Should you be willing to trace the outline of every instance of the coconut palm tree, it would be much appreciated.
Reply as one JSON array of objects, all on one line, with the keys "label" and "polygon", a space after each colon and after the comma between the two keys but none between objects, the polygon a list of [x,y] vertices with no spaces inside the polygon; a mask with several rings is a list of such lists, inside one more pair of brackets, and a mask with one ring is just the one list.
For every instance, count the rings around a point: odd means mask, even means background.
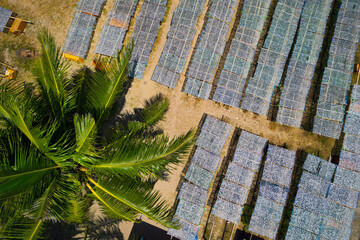
[{"label": "coconut palm tree", "polygon": [[167,227],[178,227],[171,219],[169,207],[153,187],[156,181],[163,178],[164,173],[171,171],[172,167],[180,162],[182,155],[188,151],[193,142],[193,131],[171,139],[157,130],[156,124],[162,119],[169,105],[168,100],[163,98],[148,102],[141,111],[137,111],[141,117],[134,117],[137,113],[127,113],[118,117],[119,124],[115,124],[109,129],[109,119],[113,119],[117,100],[120,96],[130,68],[128,64],[134,44],[127,45],[123,54],[118,54],[117,58],[109,61],[105,72],[100,71],[89,74],[85,71],[81,71],[74,77],[68,77],[68,62],[64,61],[53,37],[46,30],[38,34],[42,52],[35,65],[33,73],[36,80],[32,85],[24,85],[9,81],[0,84],[0,180],[0,237],[7,238],[35,239],[41,236],[44,221],[63,221],[71,223],[81,223],[85,221],[90,206],[94,200],[100,204],[102,212],[112,218],[137,222],[141,214]]}]

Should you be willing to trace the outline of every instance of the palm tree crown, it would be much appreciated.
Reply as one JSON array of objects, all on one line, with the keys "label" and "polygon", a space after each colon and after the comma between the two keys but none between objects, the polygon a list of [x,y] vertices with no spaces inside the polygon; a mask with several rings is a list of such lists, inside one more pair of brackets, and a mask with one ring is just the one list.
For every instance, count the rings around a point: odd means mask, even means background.
[{"label": "palm tree crown", "polygon": [[46,30],[37,35],[41,44],[42,54],[35,64],[33,74],[36,79],[35,84],[26,86],[9,81],[0,84],[0,152],[2,156],[0,163],[0,238],[37,239],[41,234],[44,221],[64,221],[72,223],[81,223],[85,220],[92,201],[96,199],[104,213],[113,218],[137,222],[140,213],[168,227],[178,227],[171,221],[169,208],[158,192],[152,189],[157,179],[162,179],[164,172],[172,170],[168,164],[178,164],[182,155],[187,152],[193,141],[193,130],[171,140],[156,128],[156,124],[162,119],[169,105],[168,99],[158,98],[148,102],[140,112],[140,117],[133,112],[118,116],[119,123],[109,129],[109,120],[114,117],[116,102],[121,93],[129,71],[128,65],[133,45],[126,46],[123,54],[118,54],[117,58],[108,63],[106,72],[93,72],[89,75],[86,70],[79,71],[73,78],[67,75],[68,63],[62,59],[60,49]]}]

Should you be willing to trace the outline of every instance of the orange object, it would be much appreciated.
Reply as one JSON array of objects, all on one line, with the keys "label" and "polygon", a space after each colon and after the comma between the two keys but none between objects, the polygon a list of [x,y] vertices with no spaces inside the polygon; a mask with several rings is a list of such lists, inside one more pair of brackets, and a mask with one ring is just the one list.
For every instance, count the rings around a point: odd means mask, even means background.
[{"label": "orange object", "polygon": [[11,32],[17,35],[19,35],[24,32],[25,28],[27,24],[27,21],[24,20],[19,18],[14,18],[14,20],[9,30]]},{"label": "orange object", "polygon": [[111,19],[110,23],[109,24],[109,25],[125,29],[126,30],[128,30],[128,26],[127,22],[118,20],[116,19]]},{"label": "orange object", "polygon": [[84,59],[67,53],[64,53],[64,57],[69,60],[81,63],[85,62],[84,61]]},{"label": "orange object", "polygon": [[17,71],[12,69],[8,69],[10,68],[6,69],[5,76],[5,78],[7,78],[11,80],[16,78],[17,74]]},{"label": "orange object", "polygon": [[356,64],[355,67],[355,73],[358,73],[359,71],[359,64]]},{"label": "orange object", "polygon": [[102,61],[94,60],[92,63],[93,67],[94,65],[97,70],[105,72],[109,67],[109,64],[101,62]]}]

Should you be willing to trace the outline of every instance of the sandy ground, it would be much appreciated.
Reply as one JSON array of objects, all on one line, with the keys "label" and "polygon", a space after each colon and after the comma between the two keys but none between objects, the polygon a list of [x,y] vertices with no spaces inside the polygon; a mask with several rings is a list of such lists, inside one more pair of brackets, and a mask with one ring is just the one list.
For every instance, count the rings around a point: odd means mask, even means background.
[{"label": "sandy ground", "polygon": [[[299,129],[278,124],[267,120],[263,117],[238,108],[230,107],[207,100],[198,99],[181,91],[184,80],[183,75],[174,90],[165,87],[150,80],[163,48],[166,41],[166,36],[169,29],[172,14],[179,0],[169,0],[169,8],[160,30],[143,79],[135,79],[126,97],[125,110],[137,107],[141,107],[143,102],[158,93],[162,93],[169,98],[171,104],[165,120],[161,125],[165,132],[172,137],[181,134],[198,125],[203,113],[207,113],[217,118],[226,118],[230,124],[259,135],[269,140],[270,143],[282,146],[295,150],[301,149],[328,159],[334,144],[334,140]],[[43,27],[47,27],[55,37],[57,41],[62,47],[78,0],[0,0],[0,5],[16,11],[19,16],[32,21],[35,25],[29,25],[24,35],[19,37],[4,34],[0,34],[0,41],[10,41],[14,42],[25,41],[29,42],[33,47],[37,48],[36,32]],[[183,165],[179,165],[171,174],[168,181],[156,183],[156,188],[160,190],[164,197],[171,205],[174,201],[176,196],[175,189],[178,183]],[[99,57],[94,54],[94,49],[98,40],[101,29],[113,4],[114,0],[108,0],[98,22],[85,65],[91,66],[91,61]],[[130,233],[132,224],[128,223],[120,225],[125,237]],[[27,80],[31,77],[29,72],[23,72],[19,79]],[[78,68],[82,65],[74,63],[72,68]],[[132,32],[133,22],[129,32]],[[10,56],[9,61],[12,61]]]}]

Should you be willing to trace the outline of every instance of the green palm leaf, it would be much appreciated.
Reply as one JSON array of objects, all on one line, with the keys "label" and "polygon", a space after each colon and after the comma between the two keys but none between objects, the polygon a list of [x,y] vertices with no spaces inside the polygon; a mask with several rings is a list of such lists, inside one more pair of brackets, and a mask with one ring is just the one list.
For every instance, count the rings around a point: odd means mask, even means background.
[{"label": "green palm leaf", "polygon": [[149,139],[145,141],[139,141],[135,142],[125,139],[110,149],[107,157],[103,162],[95,165],[94,170],[100,174],[113,171],[130,177],[146,175],[147,176],[154,176],[161,177],[164,170],[169,170],[168,165],[171,164],[176,164],[180,162],[182,154],[186,153],[193,143],[194,130],[175,138],[170,141],[167,137],[162,136],[158,136],[153,139]]},{"label": "green palm leaf", "polygon": [[42,52],[41,56],[37,61],[33,71],[37,81],[37,83],[41,90],[40,94],[47,103],[47,106],[52,113],[54,117],[61,118],[63,122],[65,119],[65,112],[66,98],[65,89],[67,82],[65,79],[66,75],[66,72],[68,68],[68,64],[62,60],[61,55],[61,51],[60,47],[57,47],[54,39],[47,31],[43,31],[38,34],[38,39],[41,45]]},{"label": "green palm leaf", "polygon": [[4,226],[3,230],[0,227],[0,237],[3,239],[21,239],[32,240],[39,239],[41,234],[43,231],[43,221],[41,220],[34,220],[27,218],[15,218],[11,220]]},{"label": "green palm leaf", "polygon": [[114,176],[109,177],[107,176],[102,176],[99,178],[99,182],[89,179],[90,182],[95,185],[96,189],[96,193],[104,195],[108,197],[110,202],[117,202],[125,205],[130,208],[167,227],[175,228],[179,227],[171,221],[171,216],[169,207],[166,205],[165,201],[161,200],[160,194],[156,191],[152,191],[152,189],[145,189],[139,182],[129,180],[131,179],[125,180],[121,179]]},{"label": "green palm leaf", "polygon": [[94,118],[92,118],[90,114],[84,116],[80,116],[77,114],[75,114],[74,119],[74,124],[76,136],[76,147],[75,151],[78,154],[74,155],[74,160],[82,164],[86,165],[90,163],[93,163],[94,159],[97,155],[96,150],[94,146],[95,144],[96,126]]},{"label": "green palm leaf", "polygon": [[120,55],[120,53],[115,61],[111,62],[107,72],[106,73],[100,72],[96,72],[93,76],[87,90],[87,100],[93,109],[92,114],[95,116],[96,122],[102,122],[112,107],[117,97],[118,97],[122,90],[123,85],[127,77],[129,70],[128,65],[131,55],[133,48],[133,44],[128,44],[125,49],[124,54]]},{"label": "green palm leaf", "polygon": [[[10,197],[26,191],[32,191],[34,186],[38,184],[45,185],[46,187],[49,178],[51,179],[54,174],[56,169],[60,167],[52,162],[52,161],[40,156],[36,150],[37,149],[22,147],[24,146],[14,143],[12,155],[14,159],[14,165],[12,166],[7,162],[2,162],[0,165],[0,198],[8,198]],[[31,201],[31,199],[23,199],[26,200]]]}]

